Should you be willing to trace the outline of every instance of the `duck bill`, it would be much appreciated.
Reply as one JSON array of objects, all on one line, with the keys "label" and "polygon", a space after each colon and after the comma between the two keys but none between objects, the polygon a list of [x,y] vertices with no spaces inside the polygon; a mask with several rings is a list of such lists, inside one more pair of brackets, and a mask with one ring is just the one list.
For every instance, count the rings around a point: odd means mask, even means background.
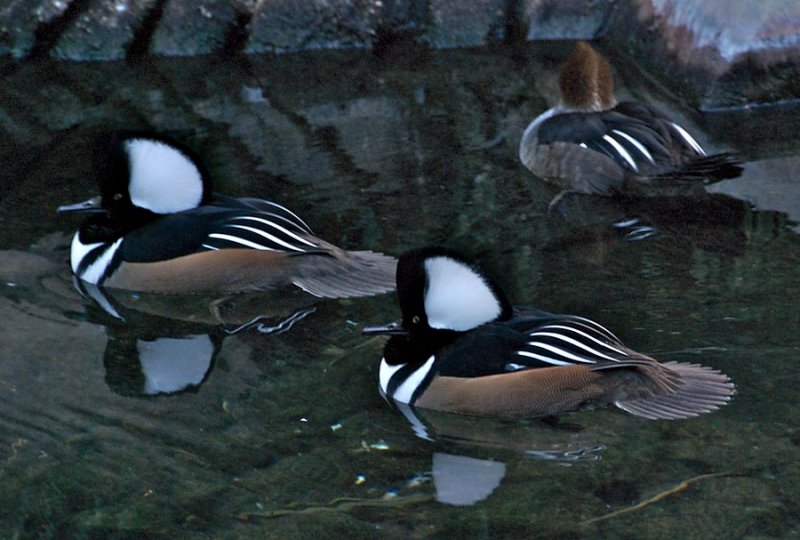
[{"label": "duck bill", "polygon": [[401,321],[396,321],[383,326],[365,327],[362,330],[362,334],[369,335],[382,334],[404,336],[408,335],[408,331],[403,326]]},{"label": "duck bill", "polygon": [[101,196],[96,196],[81,202],[73,204],[59,206],[57,209],[57,213],[97,213],[105,211],[102,206]]}]

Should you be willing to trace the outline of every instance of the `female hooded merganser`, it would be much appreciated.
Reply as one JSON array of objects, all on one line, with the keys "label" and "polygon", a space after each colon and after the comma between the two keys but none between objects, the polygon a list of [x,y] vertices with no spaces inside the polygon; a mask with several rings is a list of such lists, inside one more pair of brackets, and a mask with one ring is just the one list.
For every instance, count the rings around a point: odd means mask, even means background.
[{"label": "female hooded merganser", "polygon": [[612,333],[595,322],[579,316],[553,314],[530,308],[512,307],[500,288],[481,272],[456,253],[440,248],[426,248],[401,255],[397,270],[397,292],[403,320],[383,327],[363,329],[365,333],[390,333],[379,371],[381,393],[397,402],[429,409],[484,416],[538,417],[554,415],[598,402],[610,402],[629,413],[649,419],[682,419],[715,410],[729,401],[736,388],[726,375],[716,370],[695,364],[671,362],[661,363],[622,344]]},{"label": "female hooded merganser", "polygon": [[540,115],[527,127],[520,142],[519,155],[522,162],[535,175],[568,191],[600,195],[623,194],[635,196],[700,194],[704,181],[738,177],[743,169],[730,153],[721,153],[708,156],[698,142],[682,127],[651,105],[635,102],[617,102],[614,97],[611,69],[607,61],[585,42],[579,42],[563,66],[560,76],[560,100],[558,104]]},{"label": "female hooded merganser", "polygon": [[107,287],[139,291],[178,293],[207,292],[237,292],[270,288],[291,283],[318,297],[336,298],[374,295],[394,290],[396,260],[392,257],[368,251],[345,251],[314,236],[308,225],[292,212],[276,203],[254,198],[235,198],[211,193],[208,175],[198,158],[189,150],[165,137],[143,133],[127,132],[104,137],[95,157],[95,164],[101,195],[82,203],[60,207],[59,211],[82,211],[95,212],[81,226],[73,239],[71,249],[71,267],[76,276],[87,282]]}]

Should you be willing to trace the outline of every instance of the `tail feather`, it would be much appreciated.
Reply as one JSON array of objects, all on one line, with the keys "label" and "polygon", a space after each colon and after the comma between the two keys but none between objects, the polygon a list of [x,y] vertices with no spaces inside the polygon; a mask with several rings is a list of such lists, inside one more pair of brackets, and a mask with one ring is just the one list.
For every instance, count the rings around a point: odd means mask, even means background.
[{"label": "tail feather", "polygon": [[729,402],[735,391],[735,386],[727,375],[717,370],[696,364],[672,362],[657,364],[670,378],[676,377],[678,385],[671,393],[654,393],[650,395],[639,395],[631,399],[623,398],[614,401],[616,406],[632,414],[650,419],[679,419],[692,417],[715,410]]},{"label": "tail feather", "polygon": [[700,157],[687,162],[677,169],[666,172],[655,177],[659,179],[663,179],[693,181],[709,180],[714,181],[733,178],[740,176],[743,172],[743,168],[741,162],[734,154],[727,152]]},{"label": "tail feather", "polygon": [[395,290],[395,275],[397,260],[393,257],[370,251],[340,251],[332,255],[306,257],[301,269],[293,280],[294,284],[313,295],[323,298],[339,298],[373,296]]},{"label": "tail feather", "polygon": [[670,164],[666,170],[646,176],[634,176],[626,179],[621,191],[629,196],[693,197],[705,196],[705,184],[740,176],[743,171],[743,166],[737,157],[731,153],[720,153],[712,155],[693,158],[681,165],[675,166]]}]

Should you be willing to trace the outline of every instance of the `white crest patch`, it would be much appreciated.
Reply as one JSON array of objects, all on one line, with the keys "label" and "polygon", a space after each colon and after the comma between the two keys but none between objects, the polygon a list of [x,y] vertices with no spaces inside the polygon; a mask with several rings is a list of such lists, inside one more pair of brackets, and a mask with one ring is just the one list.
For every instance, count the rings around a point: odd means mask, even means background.
[{"label": "white crest patch", "polygon": [[161,214],[175,213],[197,207],[201,202],[203,194],[203,185],[201,173],[193,161],[181,151],[161,141],[140,138],[126,141],[124,146],[130,161],[130,179],[129,190],[132,202],[137,206]]},{"label": "white crest patch", "polygon": [[430,328],[466,331],[497,318],[503,312],[500,302],[483,277],[466,264],[445,256],[428,258],[424,264],[427,277],[424,305],[428,320]]}]

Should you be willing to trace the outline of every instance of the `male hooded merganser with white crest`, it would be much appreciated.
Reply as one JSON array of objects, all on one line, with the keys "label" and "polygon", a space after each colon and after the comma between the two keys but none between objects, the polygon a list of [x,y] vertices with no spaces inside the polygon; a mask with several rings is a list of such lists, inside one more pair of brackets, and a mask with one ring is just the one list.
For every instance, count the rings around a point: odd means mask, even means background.
[{"label": "male hooded merganser with white crest", "polygon": [[484,416],[529,417],[551,416],[597,403],[609,402],[630,413],[649,419],[682,419],[712,411],[727,403],[736,389],[728,377],[719,371],[695,364],[672,362],[661,363],[622,344],[612,333],[589,319],[571,315],[557,315],[530,308],[512,307],[500,288],[458,253],[437,247],[407,252],[398,259],[397,292],[403,320],[383,327],[365,328],[364,333],[391,333],[380,366],[380,387],[383,395],[397,402],[429,409]]},{"label": "male hooded merganser with white crest", "polygon": [[520,143],[519,156],[523,164],[537,176],[566,190],[587,194],[644,196],[697,195],[702,193],[703,182],[738,177],[743,169],[731,153],[707,155],[703,148],[687,131],[654,106],[637,102],[617,102],[613,94],[613,80],[609,63],[587,43],[579,42],[563,66],[560,76],[560,99],[557,105],[538,116],[526,129]]},{"label": "male hooded merganser with white crest", "polygon": [[396,260],[392,257],[368,251],[346,251],[316,237],[306,223],[286,208],[270,201],[252,198],[235,198],[211,193],[208,175],[199,159],[187,148],[163,136],[137,132],[119,132],[102,137],[95,156],[95,166],[101,195],[82,203],[59,207],[60,212],[79,211],[93,212],[74,236],[71,249],[71,267],[76,276],[84,281],[106,287],[140,291],[175,293],[213,292],[239,292],[271,288],[291,283],[318,297],[331,298],[369,296],[394,290]]}]

